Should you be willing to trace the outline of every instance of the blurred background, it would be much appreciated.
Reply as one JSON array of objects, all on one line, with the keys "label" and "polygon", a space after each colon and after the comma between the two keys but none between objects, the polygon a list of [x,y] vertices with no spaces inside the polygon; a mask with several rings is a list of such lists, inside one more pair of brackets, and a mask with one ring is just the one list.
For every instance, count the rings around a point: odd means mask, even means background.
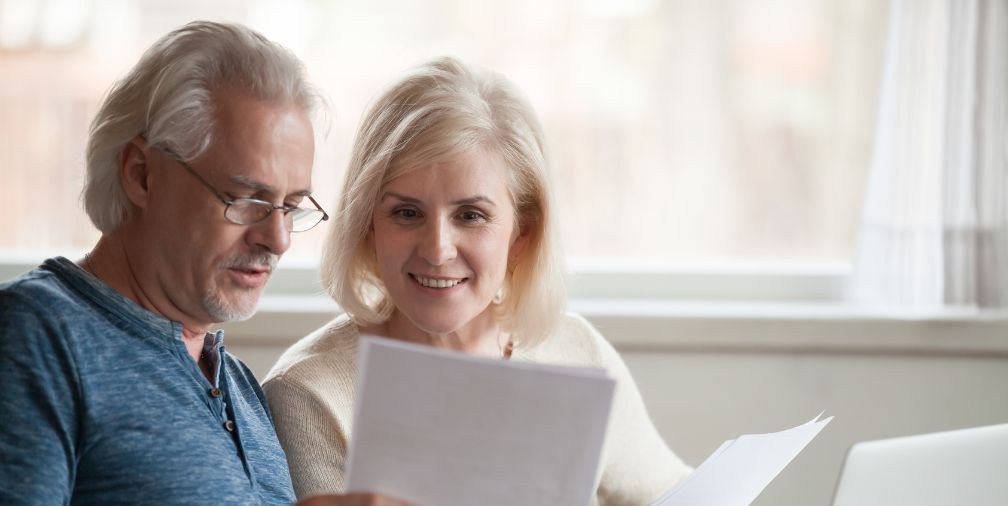
[{"label": "blurred background", "polygon": [[[319,148],[315,188],[331,209],[359,116],[376,93],[404,69],[440,55],[452,55],[505,74],[529,95],[546,128],[563,204],[565,245],[571,257],[627,263],[850,262],[872,129],[886,13],[885,4],[867,0],[717,1],[598,0],[483,2],[457,0],[409,1],[268,1],[0,0],[0,129],[0,157],[8,212],[0,219],[0,248],[7,251],[45,251],[87,248],[97,238],[78,202],[87,125],[105,91],[157,37],[194,18],[244,22],[292,49],[305,60],[313,79],[331,98],[334,112],[330,132]],[[298,238],[289,257],[315,258],[322,230]]]},{"label": "blurred background", "polygon": [[[76,259],[98,239],[79,202],[88,124],[107,88],[133,65],[146,47],[173,28],[195,19],[242,22],[289,47],[304,60],[313,80],[329,97],[332,107],[329,129],[317,148],[314,193],[327,210],[333,208],[357,122],[370,100],[405,68],[448,54],[505,74],[526,92],[544,123],[561,204],[562,235],[571,270],[571,309],[584,313],[619,348],[637,380],[657,426],[675,451],[696,466],[725,439],[798,425],[824,410],[837,418],[762,495],[756,505],[828,505],[845,450],[855,441],[1008,421],[1003,385],[1008,381],[1008,328],[1002,315],[977,310],[927,313],[866,305],[847,296],[854,275],[880,108],[891,14],[890,3],[873,0],[515,0],[501,3],[466,0],[287,0],[0,0],[0,197],[0,276],[8,279],[57,254]],[[247,361],[260,378],[288,345],[334,316],[339,309],[320,292],[316,267],[325,224],[295,238],[253,320],[227,325],[229,349]]]}]

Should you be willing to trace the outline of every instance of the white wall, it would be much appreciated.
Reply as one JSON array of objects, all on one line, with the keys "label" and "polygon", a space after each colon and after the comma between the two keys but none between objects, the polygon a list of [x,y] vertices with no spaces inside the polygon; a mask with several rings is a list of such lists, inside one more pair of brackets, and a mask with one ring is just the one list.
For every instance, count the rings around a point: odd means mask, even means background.
[{"label": "white wall", "polygon": [[[649,307],[574,303],[573,307],[585,312],[622,353],[636,379],[658,428],[673,448],[688,462],[697,465],[724,440],[746,433],[769,432],[800,424],[824,410],[836,418],[774,482],[755,504],[766,506],[828,505],[846,449],[855,441],[998,423],[1008,423],[1008,322],[1001,320],[961,319],[916,321],[848,314],[825,307],[802,308],[757,307],[746,310],[724,305],[682,309],[681,305]],[[227,326],[229,349],[247,361],[258,375],[263,375],[287,344],[332,317],[322,307],[306,303],[280,309],[265,308],[252,320]]]}]

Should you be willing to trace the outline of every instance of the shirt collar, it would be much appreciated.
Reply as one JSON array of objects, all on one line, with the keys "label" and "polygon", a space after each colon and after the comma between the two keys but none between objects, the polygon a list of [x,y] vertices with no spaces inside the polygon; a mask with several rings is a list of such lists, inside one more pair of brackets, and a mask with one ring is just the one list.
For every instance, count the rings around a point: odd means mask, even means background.
[{"label": "shirt collar", "polygon": [[85,297],[104,309],[123,320],[147,330],[152,333],[172,339],[182,339],[182,322],[173,321],[150,311],[142,307],[71,261],[63,257],[48,258],[41,267],[52,272]]}]

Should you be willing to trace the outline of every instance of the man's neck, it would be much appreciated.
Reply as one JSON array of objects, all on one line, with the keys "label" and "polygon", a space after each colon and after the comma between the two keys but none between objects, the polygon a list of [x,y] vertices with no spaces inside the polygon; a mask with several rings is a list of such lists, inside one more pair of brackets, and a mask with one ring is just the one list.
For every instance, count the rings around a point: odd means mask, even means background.
[{"label": "man's neck", "polygon": [[203,339],[213,322],[199,322],[182,314],[168,302],[166,297],[157,295],[159,291],[154,287],[147,287],[143,281],[144,276],[136,269],[137,265],[129,253],[126,240],[117,232],[102,236],[91,252],[87,253],[78,265],[127,298],[144,308],[165,318],[182,322],[183,338],[192,353],[191,343],[197,343],[202,346]]}]

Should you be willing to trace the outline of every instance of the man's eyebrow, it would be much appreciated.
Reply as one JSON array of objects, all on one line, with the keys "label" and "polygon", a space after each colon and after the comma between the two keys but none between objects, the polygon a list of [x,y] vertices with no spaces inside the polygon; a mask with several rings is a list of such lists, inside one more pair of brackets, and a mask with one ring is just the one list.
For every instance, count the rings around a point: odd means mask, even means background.
[{"label": "man's eyebrow", "polygon": [[[251,190],[255,193],[273,194],[277,191],[271,186],[243,175],[233,175],[229,177],[233,183]],[[304,189],[302,190],[290,193],[289,195],[306,197],[311,194],[311,189]]]}]

